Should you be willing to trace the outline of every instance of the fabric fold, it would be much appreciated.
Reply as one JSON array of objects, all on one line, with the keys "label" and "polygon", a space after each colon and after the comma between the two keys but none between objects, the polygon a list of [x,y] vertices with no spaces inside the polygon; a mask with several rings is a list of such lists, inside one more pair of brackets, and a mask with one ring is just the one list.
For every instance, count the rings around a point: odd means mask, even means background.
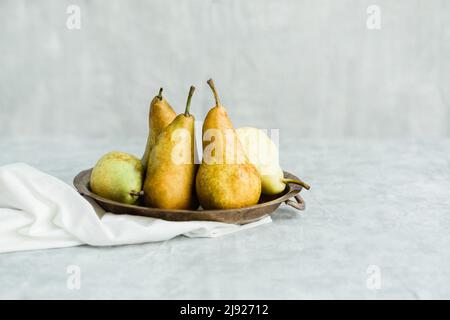
[{"label": "fabric fold", "polygon": [[243,230],[271,222],[271,218],[267,217],[245,225],[236,225],[217,222],[201,221],[175,222],[152,218],[129,215],[116,215],[105,211],[92,199],[82,197],[75,189],[58,179],[23,163],[16,163],[0,167],[0,252],[7,252],[38,249],[67,247],[87,244],[93,246],[106,246],[132,244],[167,240],[180,235],[184,235],[188,237],[216,237]]}]

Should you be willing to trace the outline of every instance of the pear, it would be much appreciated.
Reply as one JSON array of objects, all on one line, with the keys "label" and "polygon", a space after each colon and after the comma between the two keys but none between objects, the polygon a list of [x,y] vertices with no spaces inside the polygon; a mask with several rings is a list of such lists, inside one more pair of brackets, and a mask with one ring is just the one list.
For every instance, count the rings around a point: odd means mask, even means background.
[{"label": "pear", "polygon": [[249,162],[241,145],[237,137],[234,129],[225,109],[220,103],[218,95],[212,79],[207,82],[212,89],[214,96],[216,105],[210,109],[204,121],[203,128],[203,159],[198,171],[196,179],[196,190],[199,201],[201,205],[204,209],[225,209],[240,208],[254,205],[258,203],[261,193],[261,183],[260,176],[254,165]]},{"label": "pear", "polygon": [[236,129],[237,136],[243,147],[250,162],[254,164],[261,176],[262,193],[266,195],[275,195],[284,191],[287,183],[292,183],[300,185],[309,191],[310,186],[301,180],[285,179],[284,176],[283,171],[279,164],[279,156],[277,147],[267,134],[263,131],[256,128],[245,127]]},{"label": "pear", "polygon": [[198,205],[195,194],[195,182],[196,166],[194,162],[194,147],[195,143],[194,136],[194,127],[195,119],[189,112],[191,99],[195,88],[191,86],[187,100],[185,113],[179,115],[162,131],[150,152],[146,177],[144,183],[144,206],[168,209],[196,209]]},{"label": "pear", "polygon": [[144,170],[146,170],[148,163],[149,155],[152,148],[155,145],[157,138],[164,128],[168,126],[172,122],[177,115],[165,98],[162,96],[163,88],[160,88],[158,95],[153,98],[150,104],[149,113],[149,132],[146,145],[146,148],[141,160]]},{"label": "pear", "polygon": [[90,189],[96,194],[108,199],[127,204],[135,204],[141,194],[144,172],[142,164],[138,158],[130,154],[117,151],[113,151],[101,157],[96,164],[92,171],[90,179]]}]

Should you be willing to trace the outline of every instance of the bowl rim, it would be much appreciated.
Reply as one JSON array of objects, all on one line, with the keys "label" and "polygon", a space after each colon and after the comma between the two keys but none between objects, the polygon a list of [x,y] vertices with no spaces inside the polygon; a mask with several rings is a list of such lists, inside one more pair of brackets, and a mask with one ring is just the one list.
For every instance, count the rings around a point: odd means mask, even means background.
[{"label": "bowl rim", "polygon": [[[170,209],[158,208],[127,204],[108,199],[93,193],[89,188],[89,179],[93,168],[85,170],[78,173],[73,180],[73,184],[77,190],[81,195],[86,196],[102,203],[106,203],[112,205],[120,206],[124,208],[134,209],[138,208],[163,213],[188,213],[192,212],[209,214],[207,213],[221,213],[225,214],[229,213],[244,212],[249,210],[262,208],[288,201],[290,199],[296,196],[303,188],[297,184],[288,183],[285,190],[281,194],[281,196],[268,201],[251,206],[231,209],[204,209],[196,210]],[[293,174],[283,170],[284,177],[297,180],[299,179]]]}]

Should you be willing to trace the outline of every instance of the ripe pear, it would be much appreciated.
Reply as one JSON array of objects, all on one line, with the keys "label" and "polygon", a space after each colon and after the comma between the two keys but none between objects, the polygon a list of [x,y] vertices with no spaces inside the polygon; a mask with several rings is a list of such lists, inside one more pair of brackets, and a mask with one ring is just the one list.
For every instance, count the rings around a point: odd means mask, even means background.
[{"label": "ripe pear", "polygon": [[185,113],[179,115],[161,132],[156,143],[151,150],[144,185],[144,206],[168,209],[196,209],[198,205],[195,194],[195,182],[196,166],[194,160],[194,127],[195,119],[189,112],[191,99],[195,88],[191,86],[187,100]]},{"label": "ripe pear", "polygon": [[127,153],[117,151],[113,151],[103,156],[96,164],[92,171],[90,179],[90,187],[93,192],[105,198],[127,204],[134,204],[138,199],[141,194],[144,172],[141,162],[137,157]]},{"label": "ripe pear", "polygon": [[176,116],[175,112],[167,101],[162,95],[163,88],[160,88],[158,95],[153,98],[150,104],[149,113],[149,134],[147,139],[146,148],[141,160],[144,170],[146,170],[148,163],[149,155],[152,148],[155,145],[157,138],[164,128],[168,126],[172,122]]},{"label": "ripe pear", "polygon": [[266,195],[275,195],[284,191],[287,183],[294,183],[300,185],[309,191],[310,186],[301,180],[285,179],[284,176],[283,171],[279,164],[279,155],[277,147],[267,134],[263,131],[256,128],[245,127],[236,129],[237,135],[247,155],[250,162],[254,164],[261,176],[262,189],[262,193]]},{"label": "ripe pear", "polygon": [[225,209],[240,208],[250,206],[257,204],[261,194],[261,183],[260,176],[254,165],[249,162],[241,145],[237,137],[234,129],[225,109],[221,104],[215,87],[212,78],[207,81],[212,90],[214,95],[216,105],[208,112],[203,125],[203,159],[198,171],[196,179],[196,187],[197,195],[201,205],[205,209]]}]

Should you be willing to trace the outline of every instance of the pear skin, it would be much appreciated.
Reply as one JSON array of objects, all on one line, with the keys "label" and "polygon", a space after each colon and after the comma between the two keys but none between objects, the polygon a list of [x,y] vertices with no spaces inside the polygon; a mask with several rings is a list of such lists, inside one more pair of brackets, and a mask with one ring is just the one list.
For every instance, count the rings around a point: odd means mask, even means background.
[{"label": "pear skin", "polygon": [[251,206],[257,204],[261,193],[261,184],[259,176],[254,167],[250,165],[235,165],[231,164],[221,165],[211,164],[207,165],[202,163],[199,168],[197,175],[196,184],[197,195],[201,205],[205,209],[231,209]]},{"label": "pear skin", "polygon": [[127,204],[133,204],[138,200],[141,191],[144,174],[142,165],[139,159],[132,155],[123,152],[113,151],[103,156],[97,163],[93,169],[90,180],[90,187],[93,192],[105,198]]},{"label": "pear skin", "polygon": [[245,127],[236,129],[236,133],[240,142],[243,147],[250,162],[255,165],[261,177],[262,189],[262,193],[266,195],[276,195],[282,193],[285,189],[287,183],[293,183],[299,185],[308,190],[311,189],[309,185],[301,180],[285,179],[283,171],[279,164],[279,156],[278,149],[275,144],[266,133],[259,129],[250,127]]},{"label": "pear skin", "polygon": [[[196,179],[196,190],[199,201],[201,205],[204,209],[227,209],[247,207],[257,204],[261,194],[261,180],[258,172],[254,165],[249,162],[234,130],[225,108],[221,105],[213,82],[210,78],[208,82],[214,94],[216,105],[208,112],[203,125],[203,159],[198,171]],[[214,152],[209,153],[209,147],[214,144]],[[214,137],[208,137],[208,132],[214,131]]]},{"label": "pear skin", "polygon": [[163,130],[166,127],[173,121],[176,116],[175,112],[167,101],[162,95],[163,88],[160,88],[158,95],[153,98],[150,104],[149,113],[149,134],[147,139],[146,148],[141,160],[144,170],[146,170],[151,149],[153,148],[159,135]]},{"label": "pear skin", "polygon": [[189,94],[185,113],[179,115],[162,131],[150,152],[150,154],[144,186],[144,194],[143,198],[145,206],[166,209],[195,209],[199,206],[195,193],[195,184],[196,166],[194,162],[194,147],[195,143],[194,134],[194,126],[195,120],[193,116],[189,114],[190,101],[195,88],[191,87]]}]

